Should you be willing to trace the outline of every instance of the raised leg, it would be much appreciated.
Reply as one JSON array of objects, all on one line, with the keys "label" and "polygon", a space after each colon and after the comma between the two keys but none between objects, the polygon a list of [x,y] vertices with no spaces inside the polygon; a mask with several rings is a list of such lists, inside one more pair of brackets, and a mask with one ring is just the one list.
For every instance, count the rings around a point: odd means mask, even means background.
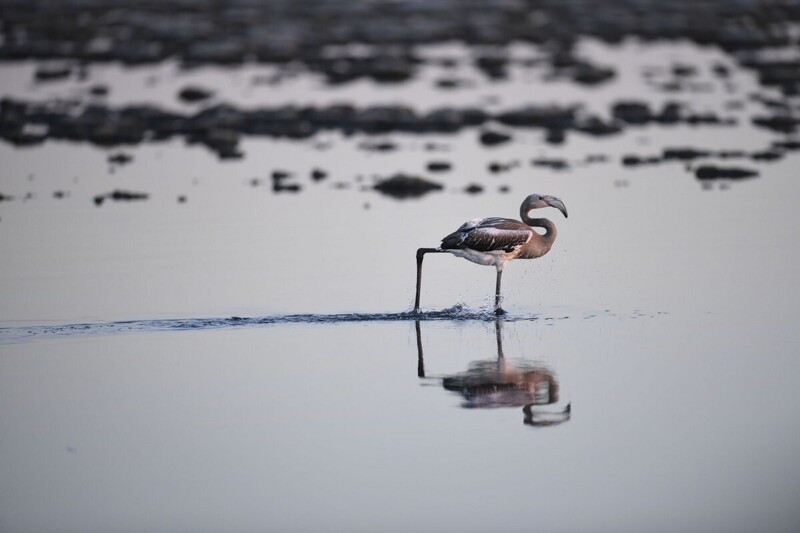
[{"label": "raised leg", "polygon": [[415,303],[414,310],[415,312],[419,310],[421,286],[422,274],[422,265],[425,253],[443,253],[443,251],[435,248],[419,248],[416,253],[417,270]]}]

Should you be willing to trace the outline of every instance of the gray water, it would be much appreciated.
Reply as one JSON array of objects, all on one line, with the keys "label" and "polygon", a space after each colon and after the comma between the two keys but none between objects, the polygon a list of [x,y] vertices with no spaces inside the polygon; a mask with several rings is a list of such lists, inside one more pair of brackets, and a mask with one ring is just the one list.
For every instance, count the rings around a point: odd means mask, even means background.
[{"label": "gray water", "polygon": [[[621,167],[619,157],[674,146],[758,150],[776,138],[742,120],[737,127],[721,129],[682,126],[630,129],[610,140],[575,135],[561,147],[543,144],[540,131],[516,132],[516,142],[489,150],[479,146],[473,129],[448,136],[391,135],[402,149],[382,155],[358,150],[362,138],[326,132],[327,151],[299,141],[244,139],[242,160],[219,162],[211,152],[176,140],[124,148],[135,162],[109,171],[106,149],[54,140],[30,149],[0,145],[1,192],[15,198],[0,205],[0,530],[5,531],[585,531],[794,531],[800,521],[799,401],[800,225],[796,153],[760,166],[760,178],[704,186],[678,162],[635,168]],[[538,260],[511,262],[503,275],[505,315],[496,321],[491,311],[495,272],[447,255],[427,257],[421,315],[413,314],[415,248],[433,245],[464,221],[481,216],[516,217],[520,201],[531,192],[557,195],[571,214],[547,213],[560,230],[552,252]],[[467,104],[499,91],[502,105],[526,101],[535,87],[537,102],[590,98],[600,109],[613,98],[639,95],[638,67],[666,56],[705,65],[720,53],[682,45],[605,47],[589,42],[588,51],[621,66],[620,80],[591,93],[570,86],[516,78],[497,86],[479,84],[455,97]],[[386,89],[361,82],[331,91],[302,77],[278,92],[252,93],[234,84],[227,97],[242,104],[338,97],[374,102],[429,102],[443,96],[420,85]],[[93,66],[95,78],[118,81],[109,94],[124,101],[165,99],[190,76],[211,86],[248,78],[247,72],[207,69],[166,75],[147,95],[135,91],[157,67],[123,71]],[[453,161],[454,171],[434,178],[446,187],[419,200],[396,201],[370,189],[374,175],[423,171],[431,158]],[[567,173],[523,165],[503,175],[488,175],[487,162],[560,156],[574,163]],[[250,182],[280,168],[292,170],[305,188],[298,194],[275,194]],[[24,85],[26,64],[0,65],[4,94],[44,91]],[[149,192],[147,202],[93,204],[92,197],[118,188]],[[695,105],[719,109],[719,92],[693,95]],[[320,165],[330,172],[329,179],[313,184],[307,173]],[[462,188],[473,181],[486,185],[484,194],[466,195]],[[744,72],[737,80],[744,95],[756,82]],[[597,152],[609,156],[606,163],[576,164]],[[66,81],[45,91],[69,93],[75,87]],[[448,147],[439,154],[423,150],[432,140]]]}]

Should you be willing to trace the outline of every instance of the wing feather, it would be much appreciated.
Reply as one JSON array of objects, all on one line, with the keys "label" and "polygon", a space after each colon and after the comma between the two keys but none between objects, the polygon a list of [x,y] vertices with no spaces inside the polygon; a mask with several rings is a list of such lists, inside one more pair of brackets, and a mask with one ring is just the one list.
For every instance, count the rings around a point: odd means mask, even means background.
[{"label": "wing feather", "polygon": [[524,223],[512,219],[498,218],[488,218],[484,219],[475,219],[464,224],[455,232],[445,237],[442,241],[441,248],[446,249],[462,249],[467,248],[482,252],[501,251],[511,252],[517,247],[527,242],[531,237],[532,230]]}]

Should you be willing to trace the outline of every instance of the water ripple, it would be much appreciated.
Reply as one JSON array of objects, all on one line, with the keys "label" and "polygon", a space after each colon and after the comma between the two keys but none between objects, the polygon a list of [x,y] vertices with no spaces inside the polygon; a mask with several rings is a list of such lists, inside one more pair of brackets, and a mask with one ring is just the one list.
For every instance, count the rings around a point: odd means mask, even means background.
[{"label": "water ripple", "polygon": [[240,328],[280,324],[321,324],[406,321],[416,320],[429,321],[491,321],[500,320],[504,322],[529,321],[540,319],[538,314],[521,315],[507,314],[498,316],[490,309],[475,309],[462,305],[457,305],[447,309],[435,311],[408,311],[393,313],[296,314],[249,317],[163,319],[123,321],[116,322],[0,327],[0,344],[11,344],[34,340],[70,337],[89,337],[138,332],[204,330],[227,328]]}]

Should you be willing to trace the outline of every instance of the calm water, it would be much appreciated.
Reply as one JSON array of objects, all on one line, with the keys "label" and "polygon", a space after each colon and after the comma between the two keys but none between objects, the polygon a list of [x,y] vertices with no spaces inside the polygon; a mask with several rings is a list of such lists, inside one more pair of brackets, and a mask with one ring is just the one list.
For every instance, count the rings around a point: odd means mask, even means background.
[{"label": "calm water", "polygon": [[[758,108],[749,100],[735,128],[647,127],[602,140],[575,135],[561,147],[543,144],[541,131],[516,132],[516,142],[489,150],[479,146],[474,129],[450,136],[391,135],[401,149],[380,155],[358,149],[363,138],[325,133],[326,151],[305,142],[244,139],[242,160],[221,163],[210,151],[177,140],[125,148],[135,161],[110,173],[106,149],[57,141],[26,150],[0,144],[1,193],[15,197],[0,209],[0,531],[487,531],[795,531],[800,520],[800,401],[800,331],[800,215],[797,153],[759,166],[760,178],[704,187],[678,162],[629,169],[618,163],[624,153],[659,153],[664,146],[759,150],[777,137],[748,126],[747,113]],[[563,198],[571,218],[551,212],[560,234],[551,252],[540,260],[511,262],[503,276],[506,316],[496,323],[490,313],[495,272],[446,255],[427,257],[419,323],[410,313],[414,290],[414,250],[433,245],[465,220],[481,216],[516,216],[521,199],[533,191]],[[205,69],[184,74],[157,66],[160,83],[146,82],[153,70],[93,69],[95,78],[110,82],[116,104],[137,101],[136,83],[153,90],[139,97],[172,106],[174,93],[188,79],[229,88],[226,99],[243,105],[336,100],[440,103],[444,97],[418,83],[387,89],[360,83],[330,90],[303,76],[274,92],[247,89],[248,72]],[[602,109],[615,98],[641,95],[640,66],[668,58],[706,66],[721,53],[681,45],[605,47],[588,42],[587,53],[625,66],[618,80],[595,91],[519,77],[496,86],[482,82],[452,98],[465,105],[499,93],[500,107],[530,101],[586,101]],[[422,173],[433,159],[453,162],[453,172],[433,177],[446,187],[419,200],[397,201],[368,190],[375,174]],[[31,65],[0,66],[4,94],[43,98],[76,90],[70,83],[31,88]],[[92,197],[118,188],[151,193],[147,202],[93,204]],[[273,195],[268,176],[275,169],[291,170],[303,192]],[[562,157],[574,163],[567,173],[532,167],[526,162],[537,156]],[[690,96],[694,106],[722,111],[721,89]],[[487,162],[519,159],[521,166],[497,177],[486,172]],[[737,99],[755,86],[752,76],[739,72]],[[316,166],[329,170],[330,178],[315,184],[307,176]],[[461,190],[473,181],[485,185],[484,194],[468,195]],[[606,163],[574,164],[592,154],[606,154]],[[423,150],[429,140],[448,147],[440,153]]]}]

